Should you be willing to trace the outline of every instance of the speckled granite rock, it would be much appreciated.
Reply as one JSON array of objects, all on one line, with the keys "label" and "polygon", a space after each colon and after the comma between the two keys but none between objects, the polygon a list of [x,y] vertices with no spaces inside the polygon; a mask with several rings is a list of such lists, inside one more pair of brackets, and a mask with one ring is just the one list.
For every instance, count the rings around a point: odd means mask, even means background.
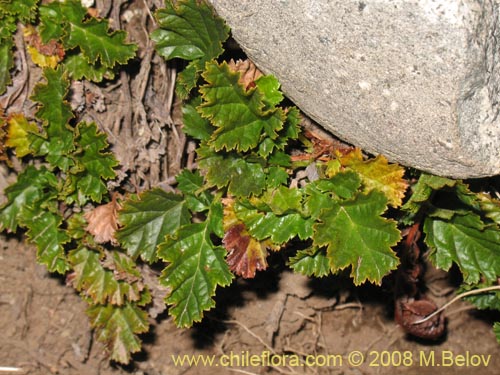
[{"label": "speckled granite rock", "polygon": [[363,0],[209,0],[219,14],[232,27],[233,36],[252,59],[264,72],[276,75],[282,83],[283,91],[306,113],[324,127],[342,139],[373,153],[383,153],[391,160],[436,174],[458,178],[477,177],[500,174],[500,121],[499,117],[500,65],[500,49],[496,42],[500,37],[500,4],[493,0]]}]

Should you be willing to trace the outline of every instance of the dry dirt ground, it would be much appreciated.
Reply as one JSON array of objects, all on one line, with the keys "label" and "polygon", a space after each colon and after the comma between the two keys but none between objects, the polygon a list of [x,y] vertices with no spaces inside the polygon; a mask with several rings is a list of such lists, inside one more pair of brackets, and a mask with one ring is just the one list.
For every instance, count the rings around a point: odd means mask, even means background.
[{"label": "dry dirt ground", "polygon": [[[151,334],[144,336],[144,351],[134,356],[135,362],[127,368],[108,363],[100,343],[95,342],[85,314],[85,304],[62,279],[48,275],[42,266],[36,264],[33,248],[24,245],[15,238],[0,235],[0,366],[19,368],[19,372],[0,371],[0,374],[59,374],[66,375],[89,374],[113,375],[120,374],[150,375],[185,374],[389,374],[397,373],[416,374],[497,374],[500,367],[500,348],[491,329],[493,317],[468,309],[465,303],[454,305],[448,313],[448,334],[441,342],[421,342],[407,337],[392,320],[390,293],[382,288],[366,287],[354,289],[349,282],[338,277],[312,280],[282,270],[279,266],[258,276],[255,280],[239,282],[228,288],[220,290],[217,299],[217,308],[209,313],[204,322],[188,330],[176,329],[166,314],[153,322]],[[229,358],[233,352],[232,366],[191,366],[175,366],[172,355],[214,355],[216,359]],[[249,355],[262,356],[266,351],[277,354],[275,365],[286,353],[290,361],[288,366],[249,366]],[[307,366],[303,363],[293,363],[293,357],[305,361],[307,355],[317,355],[318,364],[323,364],[327,354],[342,356],[330,359],[332,366]],[[446,294],[449,280],[436,278],[430,285],[435,294]],[[347,356],[354,351],[360,351],[366,359],[360,367],[349,366]],[[472,367],[479,358],[490,358],[487,366]],[[451,296],[446,295],[435,299],[440,305]],[[246,358],[247,363],[237,363],[236,354]],[[274,259],[274,264],[280,264],[280,259]],[[465,360],[469,352],[469,367]],[[435,367],[431,366],[433,354]],[[452,366],[451,353],[455,356]]]}]

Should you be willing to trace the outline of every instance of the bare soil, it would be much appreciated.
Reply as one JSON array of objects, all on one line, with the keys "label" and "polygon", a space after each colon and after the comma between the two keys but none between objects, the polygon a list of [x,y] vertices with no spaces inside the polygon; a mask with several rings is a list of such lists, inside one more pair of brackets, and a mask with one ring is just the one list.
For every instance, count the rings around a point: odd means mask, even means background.
[{"label": "bare soil", "polygon": [[[17,238],[0,236],[0,366],[18,368],[20,374],[57,374],[66,375],[89,374],[111,375],[120,374],[150,375],[185,374],[389,374],[398,373],[417,374],[497,374],[500,366],[500,348],[491,329],[494,316],[472,310],[464,303],[454,305],[448,313],[447,336],[439,342],[423,342],[407,337],[392,319],[392,303],[390,291],[369,286],[355,289],[347,279],[335,277],[313,280],[288,272],[279,266],[262,274],[250,281],[238,281],[231,287],[219,290],[216,309],[211,311],[203,322],[190,329],[177,329],[166,314],[153,321],[151,333],[144,337],[144,351],[134,356],[134,363],[126,367],[109,363],[101,344],[95,341],[85,313],[86,305],[71,287],[64,285],[64,279],[49,275],[42,266],[36,265],[34,249],[19,242]],[[304,361],[307,355],[342,355],[332,366],[283,366],[251,366],[247,363],[237,362],[234,355],[261,355],[266,352],[277,354],[279,359],[285,354]],[[171,355],[214,355],[218,358],[233,354],[233,366],[175,366]],[[452,366],[437,366],[450,364],[450,352],[455,356],[478,355],[491,356],[487,366],[459,366],[461,358],[456,356]],[[446,294],[435,298],[439,305],[451,297],[447,293],[451,285],[448,279],[436,278],[430,285],[435,294]],[[359,350],[366,358],[360,367],[348,366],[348,354]],[[399,358],[413,360],[398,365]],[[436,366],[431,367],[430,359],[433,354]],[[273,264],[280,264],[280,259],[272,259]],[[318,356],[319,364],[326,356]]]}]

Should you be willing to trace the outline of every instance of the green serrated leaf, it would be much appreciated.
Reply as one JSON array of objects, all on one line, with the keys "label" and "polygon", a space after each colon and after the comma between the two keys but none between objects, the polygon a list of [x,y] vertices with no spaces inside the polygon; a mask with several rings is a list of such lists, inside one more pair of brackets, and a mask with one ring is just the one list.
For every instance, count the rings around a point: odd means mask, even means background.
[{"label": "green serrated leaf", "polygon": [[186,100],[189,96],[192,89],[196,86],[200,76],[201,71],[203,70],[203,66],[200,62],[200,60],[194,60],[189,63],[177,76],[175,91],[180,100]]},{"label": "green serrated leaf", "polygon": [[441,189],[445,187],[452,187],[456,185],[457,181],[442,177],[432,175],[424,173],[423,172],[418,181],[412,188],[413,192],[410,198],[402,207],[403,210],[408,212],[411,214],[416,214],[420,209],[424,203],[428,201],[431,197],[433,191]]},{"label": "green serrated leaf", "polygon": [[0,209],[0,230],[6,229],[12,232],[16,231],[22,217],[29,216],[25,212],[28,207],[33,207],[43,198],[49,198],[47,191],[52,189],[52,194],[56,194],[57,179],[53,174],[44,167],[37,169],[33,166],[28,166],[24,171],[19,174],[16,182],[5,189],[5,194],[8,200]]},{"label": "green serrated leaf", "polygon": [[333,203],[332,207],[321,211],[319,218],[320,222],[314,226],[315,234],[313,238],[315,246],[327,246],[327,255],[329,259],[331,270],[335,272],[350,266],[352,267],[351,275],[356,286],[368,280],[379,285],[385,275],[396,268],[399,262],[397,256],[391,249],[400,239],[400,234],[394,221],[379,216],[386,210],[387,200],[384,194],[373,190],[368,195],[360,194],[349,200]]},{"label": "green serrated leaf", "polygon": [[91,324],[96,330],[96,338],[105,345],[110,355],[111,359],[120,363],[127,364],[131,359],[130,354],[141,350],[141,341],[137,335],[149,331],[148,314],[134,303],[127,303],[123,306],[116,306],[111,304],[103,305],[90,306],[87,312],[89,316]]},{"label": "green serrated leaf", "polygon": [[250,162],[239,156],[234,154],[220,155],[216,154],[208,147],[203,145],[198,149],[200,169],[206,170],[206,177],[208,186],[216,186],[220,188],[228,187],[228,192],[233,195],[240,197],[249,196],[253,194],[260,194],[266,186],[266,176],[263,168],[260,163]]},{"label": "green serrated leaf", "polygon": [[87,233],[85,229],[88,224],[84,217],[83,218],[83,213],[73,213],[70,217],[66,219],[67,229],[67,234],[73,239],[79,240],[85,237]]},{"label": "green serrated leaf", "polygon": [[196,139],[203,141],[208,141],[212,134],[214,129],[208,120],[202,117],[199,113],[196,108],[201,104],[201,97],[197,96],[183,106],[182,110],[183,114],[183,131],[188,135]]},{"label": "green serrated leaf", "polygon": [[492,284],[500,274],[500,230],[495,226],[485,226],[479,216],[469,212],[461,215],[454,215],[449,221],[438,218],[427,218],[424,223],[425,241],[432,250],[430,258],[437,267],[448,270],[454,261],[459,267],[466,283],[471,284],[478,283],[481,277]]},{"label": "green serrated leaf", "polygon": [[127,255],[120,251],[112,251],[112,259],[113,263],[112,266],[117,276],[121,280],[126,280],[130,282],[134,282],[142,279],[142,275],[137,266],[137,262]]},{"label": "green serrated leaf", "polygon": [[212,202],[213,198],[212,194],[204,189],[204,179],[198,171],[192,172],[184,169],[176,178],[178,185],[178,189],[184,194],[188,208],[194,212],[202,212],[208,210]]},{"label": "green serrated leaf", "polygon": [[[125,264],[125,267],[121,267],[120,271],[129,275],[130,283],[123,280],[117,280],[114,271],[104,268],[101,259],[101,254],[86,247],[81,247],[70,252],[68,258],[73,270],[73,272],[70,278],[76,290],[81,291],[87,296],[91,298],[94,304],[104,304],[123,305],[127,301],[139,301],[141,297],[141,286],[136,282],[138,280],[138,271],[134,269],[134,274],[130,274],[126,271],[130,268],[130,264]],[[121,275],[117,270],[116,274]],[[122,274],[121,278],[126,278]],[[118,260],[123,261],[120,257]]]},{"label": "green serrated leaf", "polygon": [[77,2],[69,2],[71,3],[61,5],[67,26],[67,34],[63,41],[65,47],[70,49],[79,47],[90,63],[94,64],[99,60],[103,67],[111,68],[118,64],[125,64],[129,60],[134,57],[137,47],[135,44],[127,44],[125,41],[127,34],[121,30],[108,33],[109,28],[107,20],[99,20],[95,18],[86,18],[86,9]]},{"label": "green serrated leaf", "polygon": [[[267,159],[272,165],[274,157],[284,154],[282,151],[284,150],[290,140],[297,139],[299,135],[300,113],[296,107],[289,107],[286,113],[286,120],[283,128],[278,132],[279,136],[274,139],[268,137],[263,139],[259,144],[257,154]],[[288,158],[288,164],[290,164],[290,158]]]},{"label": "green serrated leaf", "polygon": [[0,2],[0,10],[1,14],[9,14],[15,16],[16,19],[24,23],[27,23],[34,20],[36,16],[37,6],[38,0],[10,0]]},{"label": "green serrated leaf", "polygon": [[481,210],[485,216],[500,226],[500,200],[491,198],[490,196],[483,194],[478,194],[478,198]]},{"label": "green serrated leaf", "polygon": [[178,188],[182,193],[191,195],[195,195],[199,193],[203,188],[203,184],[204,180],[199,171],[190,171],[185,169],[176,176],[176,180],[178,184]]},{"label": "green serrated leaf", "polygon": [[333,200],[330,194],[326,193],[318,187],[316,183],[308,183],[304,189],[306,196],[304,200],[304,208],[307,213],[311,218],[316,219],[320,216],[321,211],[325,209],[333,207]]},{"label": "green serrated leaf", "polygon": [[224,216],[222,203],[220,201],[220,197],[216,197],[218,198],[213,201],[207,216],[206,221],[208,230],[220,238],[224,237],[223,216]]},{"label": "green serrated leaf", "polygon": [[291,158],[289,154],[285,152],[277,151],[276,151],[269,156],[268,161],[269,165],[277,166],[280,167],[284,168],[288,168],[292,166]]},{"label": "green serrated leaf", "polygon": [[[36,114],[37,117],[46,121],[46,127],[48,124],[48,133],[50,129],[59,130],[65,126],[73,116],[70,105],[65,99],[69,89],[69,82],[61,68],[56,69],[48,68],[44,68],[43,73],[46,83],[40,83],[35,86],[31,99],[39,103],[39,108]],[[60,134],[52,134],[56,136]]]},{"label": "green serrated leaf", "polygon": [[224,21],[215,15],[213,11],[206,2],[198,2],[195,0],[186,0],[175,3],[171,2],[167,2],[164,8],[157,11],[155,15],[160,27],[151,34],[151,38],[156,44],[156,49],[162,57],[168,60],[175,58],[190,60],[202,59],[204,61],[208,61],[219,56],[223,52],[222,44],[227,38],[229,34],[229,30]]},{"label": "green serrated leaf", "polygon": [[166,7],[157,11],[155,15],[160,27],[151,33],[151,39],[156,43],[155,47],[159,54],[167,60],[178,58],[184,59],[190,62],[186,68],[179,74],[176,87],[176,94],[182,99],[186,99],[198,80],[200,73],[204,68],[206,62],[216,58],[223,52],[222,43],[229,37],[229,29],[225,24],[223,20],[216,16],[206,2],[198,2],[194,0],[186,0],[175,3],[167,2]]},{"label": "green serrated leaf", "polygon": [[222,206],[217,202],[212,207],[205,222],[185,225],[179,229],[175,235],[167,237],[166,241],[159,246],[158,256],[169,263],[162,273],[160,280],[162,284],[171,290],[165,301],[171,306],[169,312],[174,318],[176,325],[180,327],[188,327],[202,319],[203,312],[212,308],[215,304],[213,298],[217,286],[226,286],[230,284],[233,277],[225,260],[226,251],[219,246],[215,246],[210,238],[212,234],[220,235],[222,231]]},{"label": "green serrated leaf", "polygon": [[228,286],[233,278],[224,259],[226,252],[223,248],[214,245],[210,238],[210,232],[207,223],[196,223],[181,227],[173,237],[168,237],[166,242],[160,245],[158,255],[164,260],[170,263],[162,274],[160,280],[163,285],[170,288],[171,292],[166,299],[167,304],[171,305],[169,312],[174,318],[176,325],[180,327],[189,327],[195,322],[201,321],[204,311],[211,309],[215,306],[215,301],[211,298],[215,295],[216,286]]},{"label": "green serrated leaf", "polygon": [[75,80],[81,80],[84,78],[91,81],[96,82],[101,82],[104,78],[109,79],[114,79],[114,72],[110,69],[102,65],[96,64],[90,64],[84,56],[80,54],[73,54],[68,56],[64,60],[64,66],[70,77]]},{"label": "green serrated leaf", "polygon": [[273,212],[260,212],[259,210],[250,208],[245,205],[236,203],[234,208],[236,215],[245,225],[251,235],[259,240],[270,238],[273,243],[279,245],[284,243],[296,236],[303,240],[311,237],[313,233],[312,229],[313,225],[313,220],[307,217],[303,217],[300,213],[294,212],[278,215]]},{"label": "green serrated leaf", "polygon": [[[89,17],[86,8],[82,6],[80,1],[74,0],[63,2],[51,2],[40,7],[41,28],[40,33],[43,41],[47,42],[51,39],[62,40],[65,49],[73,50],[82,53],[79,57],[70,58],[68,65],[72,76],[79,77],[85,76],[98,82],[102,79],[102,75],[117,64],[124,64],[136,55],[137,45],[125,43],[126,33],[121,30],[109,33],[108,21]],[[95,66],[96,72],[91,71],[89,64]]]},{"label": "green serrated leaf", "polygon": [[69,87],[69,83],[60,67],[56,70],[49,68],[45,68],[43,73],[47,83],[40,83],[36,85],[33,91],[32,100],[38,102],[39,106],[36,116],[44,121],[44,127],[47,134],[47,139],[42,137],[34,136],[31,148],[35,150],[39,155],[47,155],[47,160],[53,167],[58,167],[64,171],[66,171],[75,164],[69,156],[75,149],[73,134],[73,129],[68,125],[69,121],[73,116],[69,103],[65,100]]},{"label": "green serrated leaf", "polygon": [[354,172],[349,171],[347,172],[340,172],[328,179],[320,179],[313,182],[313,186],[314,185],[321,191],[325,193],[331,192],[335,195],[332,196],[338,199],[349,199],[353,197],[358,191],[361,185],[361,180],[359,175]]},{"label": "green serrated leaf", "polygon": [[274,214],[279,215],[285,214],[291,212],[301,212],[302,208],[303,192],[299,189],[295,188],[291,188],[284,186],[280,186],[274,189],[269,189],[265,191],[259,199],[263,203],[271,210]]},{"label": "green serrated leaf", "polygon": [[481,206],[479,196],[477,193],[472,192],[469,188],[469,186],[461,181],[457,181],[455,187],[455,191],[457,198],[469,208],[477,211],[481,211]]},{"label": "green serrated leaf", "polygon": [[0,41],[1,41],[0,45],[3,45],[5,43],[13,43],[13,37],[17,29],[17,24],[18,20],[16,15],[12,13],[8,13],[10,12],[4,8],[5,4],[0,3]]},{"label": "green serrated leaf", "polygon": [[295,256],[289,259],[289,266],[296,272],[308,276],[322,277],[327,276],[331,273],[329,261],[324,249],[313,247],[305,250],[301,250],[297,252]]},{"label": "green serrated leaf", "polygon": [[119,213],[119,221],[123,227],[116,233],[116,237],[123,247],[127,249],[127,253],[135,260],[139,255],[144,261],[153,262],[157,259],[156,250],[157,246],[162,242],[167,234],[173,234],[181,226],[187,224],[190,220],[190,216],[185,201],[181,196],[166,192],[160,189],[153,189],[143,193],[138,197],[135,196],[124,202],[122,210]]},{"label": "green serrated leaf", "polygon": [[274,244],[281,245],[296,236],[303,240],[311,237],[312,231],[313,219],[304,214],[302,204],[303,197],[302,190],[281,186],[275,189],[270,189],[264,192],[260,198],[252,199],[250,203],[235,202],[234,207],[234,211],[238,220],[244,223],[249,233],[255,238],[259,240],[270,239]]},{"label": "green serrated leaf", "polygon": [[28,228],[27,234],[29,241],[37,246],[37,261],[42,264],[46,265],[49,272],[57,272],[61,274],[65,273],[70,269],[63,246],[65,243],[69,242],[70,238],[62,228],[61,230],[62,217],[58,214],[48,211],[41,206],[25,208],[20,222],[24,227]]},{"label": "green serrated leaf", "polygon": [[239,84],[239,74],[232,71],[224,61],[221,65],[214,62],[207,63],[203,76],[208,83],[200,88],[204,101],[198,109],[202,115],[210,120],[213,125],[217,128],[211,137],[210,144],[216,151],[225,150],[235,150],[243,152],[256,148],[265,136],[276,140],[279,131],[283,128],[286,116],[283,110],[279,108],[264,110],[263,94],[257,88],[247,90]]},{"label": "green serrated leaf", "polygon": [[89,124],[82,122],[76,128],[77,134],[75,142],[79,145],[79,148],[73,155],[77,163],[78,172],[76,175],[77,180],[76,186],[79,193],[89,197],[95,202],[101,202],[102,198],[107,192],[107,188],[103,181],[114,178],[116,174],[113,168],[117,166],[118,162],[111,153],[102,152],[108,148],[107,138],[105,134],[98,131],[97,127],[94,122]]},{"label": "green serrated leaf", "polygon": [[[10,68],[11,70],[14,66],[13,59],[13,53],[12,51],[13,47],[13,43],[11,39],[4,39],[0,38],[0,95],[6,91],[7,86],[11,84]],[[0,18],[0,22],[2,21]]]},{"label": "green serrated leaf", "polygon": [[40,34],[43,43],[47,43],[52,39],[57,40],[61,38],[64,32],[64,18],[60,2],[51,2],[47,4],[42,4],[39,9],[40,23]]},{"label": "green serrated leaf", "polygon": [[266,179],[266,186],[269,188],[277,188],[281,186],[281,185],[285,185],[288,181],[289,176],[286,170],[281,167],[271,166],[267,168]]},{"label": "green serrated leaf", "polygon": [[268,108],[272,108],[279,104],[284,98],[283,94],[279,91],[280,84],[276,77],[270,75],[266,75],[258,78],[255,82],[260,91],[263,95],[262,99]]},{"label": "green serrated leaf", "polygon": [[281,134],[280,138],[284,138],[288,140],[293,139],[298,139],[300,131],[301,131],[299,126],[301,121],[301,115],[299,109],[296,107],[288,107],[286,115],[286,119],[285,126],[283,134]]}]

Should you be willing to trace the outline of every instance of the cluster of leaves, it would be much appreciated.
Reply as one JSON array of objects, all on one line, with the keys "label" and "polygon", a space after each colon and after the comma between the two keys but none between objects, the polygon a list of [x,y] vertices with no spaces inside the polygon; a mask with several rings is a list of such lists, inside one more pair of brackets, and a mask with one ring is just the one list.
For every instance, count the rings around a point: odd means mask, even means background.
[{"label": "cluster of leaves", "polygon": [[[179,326],[188,326],[202,317],[202,310],[213,305],[211,298],[215,285],[226,285],[231,276],[220,258],[220,248],[208,239],[219,238],[228,253],[226,261],[233,274],[252,278],[256,271],[266,269],[268,251],[278,251],[291,241],[304,244],[289,261],[290,268],[305,275],[324,276],[349,267],[355,285],[368,281],[377,284],[400,263],[392,249],[401,239],[400,227],[422,221],[430,260],[438,267],[448,271],[454,262],[464,275],[464,288],[477,288],[498,283],[500,255],[500,202],[486,194],[473,193],[464,182],[422,174],[405,204],[401,206],[408,185],[401,167],[389,164],[382,156],[365,160],[358,149],[345,153],[336,152],[327,162],[309,161],[318,174],[302,187],[291,187],[290,180],[303,165],[291,159],[287,147],[299,137],[299,117],[296,109],[279,107],[283,98],[277,81],[269,75],[247,81],[237,65],[217,61],[228,33],[223,22],[214,17],[209,7],[194,1],[182,1],[157,13],[160,28],[151,35],[157,44],[157,50],[165,59],[180,58],[190,62],[179,77],[177,93],[184,100],[184,131],[200,142],[197,151],[201,175],[184,172],[179,178],[179,189],[187,207],[196,218],[201,212],[207,220],[203,223],[182,225],[158,245],[158,256],[169,262],[161,281],[173,291],[167,301],[172,306],[170,312]],[[489,294],[469,298],[481,308],[498,308],[498,295]],[[388,206],[393,207],[392,217],[400,218],[398,222],[386,216]],[[216,268],[200,260],[218,259]],[[200,228],[195,241],[192,225]],[[206,245],[193,247],[193,243]]]},{"label": "cluster of leaves", "polygon": [[[30,54],[44,69],[45,82],[37,85],[31,98],[39,105],[35,120],[18,113],[1,117],[0,132],[6,146],[28,165],[6,191],[7,201],[0,209],[0,230],[16,231],[19,227],[26,228],[28,239],[37,246],[38,260],[51,271],[64,274],[90,305],[88,314],[100,340],[106,343],[113,359],[126,364],[141,345],[137,335],[148,330],[147,307],[152,298],[137,265],[141,262],[166,264],[158,280],[168,291],[165,301],[178,327],[188,327],[201,320],[205,311],[214,307],[215,289],[229,285],[236,276],[250,278],[267,267],[268,252],[281,251],[293,241],[295,253],[287,261],[293,271],[318,278],[348,268],[356,286],[367,281],[378,284],[401,262],[393,249],[401,239],[401,227],[421,221],[433,264],[447,271],[455,262],[464,275],[464,288],[469,289],[495,284],[500,273],[500,202],[485,194],[473,193],[464,182],[422,174],[403,206],[408,183],[404,178],[405,170],[380,156],[366,159],[358,149],[332,151],[326,159],[292,158],[290,150],[308,142],[301,134],[299,110],[284,105],[277,78],[260,74],[250,64],[222,61],[223,45],[230,31],[204,1],[186,0],[171,2],[155,13],[159,28],[151,34],[158,53],[166,59],[182,59],[188,63],[178,77],[177,94],[183,101],[184,131],[198,142],[198,171],[183,170],[177,177],[177,193],[170,193],[157,188],[121,200],[115,193],[111,198],[105,182],[114,178],[116,162],[107,149],[106,139],[93,123],[75,122],[66,98],[70,78],[100,80],[113,75],[113,68],[133,57],[136,47],[126,43],[123,32],[108,33],[106,21],[89,16],[76,0],[23,7],[20,1],[7,2],[10,11],[1,18],[0,37],[10,41],[17,21],[31,23],[38,13],[40,23],[29,28]],[[470,297],[480,308],[500,308],[497,294]],[[10,63],[0,69],[5,88]],[[299,182],[296,177],[305,170],[308,177]]]},{"label": "cluster of leaves", "polygon": [[18,29],[18,21],[25,26],[24,35],[28,45],[27,49],[35,63],[43,67],[50,67],[55,68],[59,63],[63,64],[65,70],[72,79],[79,79],[85,78],[98,83],[105,78],[113,78],[114,74],[113,70],[116,64],[123,64],[135,56],[137,45],[125,43],[126,34],[122,31],[108,32],[108,21],[90,16],[87,8],[83,7],[79,0],[55,1],[39,5],[37,0],[10,0],[0,2],[0,94],[4,93],[11,80],[9,71],[13,68],[13,50],[14,46],[13,37]]},{"label": "cluster of leaves", "polygon": [[[293,162],[287,147],[299,137],[299,112],[295,107],[280,107],[283,98],[277,80],[271,76],[261,76],[253,80],[245,80],[237,64],[216,61],[228,36],[227,28],[205,3],[185,1],[158,11],[157,16],[160,28],[152,34],[159,52],[165,59],[180,58],[190,61],[180,78],[181,95],[186,97],[184,108],[184,131],[199,142],[197,153],[200,172],[185,171],[177,177],[179,196],[164,196],[163,204],[158,201],[158,192],[144,192],[138,201],[126,202],[119,216],[124,228],[118,232],[118,238],[131,253],[139,251],[145,260],[152,260],[155,255],[169,263],[159,279],[170,291],[166,301],[170,306],[169,312],[179,326],[186,327],[201,319],[204,311],[212,307],[216,287],[229,285],[234,275],[253,277],[257,271],[266,269],[268,251],[278,251],[295,238],[308,245],[290,260],[291,267],[304,274],[322,276],[350,266],[356,285],[368,280],[380,284],[382,277],[398,266],[398,258],[391,248],[401,239],[395,221],[382,216],[388,205],[399,206],[407,185],[402,178],[404,170],[380,157],[365,161],[358,149],[318,167],[323,177],[301,188],[289,186],[295,171],[305,166]],[[145,217],[153,206],[166,208],[161,212],[162,227],[157,215]]]},{"label": "cluster of leaves", "polygon": [[[187,98],[184,107],[184,132],[200,142],[197,150],[200,173],[184,171],[177,179],[181,199],[168,217],[179,226],[160,233],[160,227],[144,220],[140,213],[151,206],[147,192],[129,210],[127,202],[120,214],[124,226],[118,238],[135,246],[144,238],[160,239],[157,243],[142,248],[148,259],[153,253],[169,263],[160,280],[171,292],[166,301],[171,306],[169,310],[178,326],[189,326],[202,318],[203,311],[212,307],[216,286],[228,285],[234,274],[245,277],[253,277],[257,271],[267,268],[268,251],[279,251],[295,238],[307,246],[290,259],[290,267],[303,274],[321,276],[349,267],[356,285],[367,281],[380,283],[382,278],[398,266],[398,258],[391,248],[400,240],[400,234],[395,221],[382,216],[388,205],[400,207],[407,185],[403,178],[404,170],[396,165],[389,165],[384,157],[365,160],[358,149],[344,155],[339,154],[328,163],[310,161],[323,177],[301,187],[290,187],[290,182],[296,171],[305,165],[293,161],[286,147],[299,138],[299,113],[296,108],[279,106],[283,99],[277,80],[270,75],[246,81],[237,64],[217,61],[228,34],[224,24],[205,3],[199,5],[194,1],[185,1],[159,11],[157,15],[160,27],[151,35],[157,44],[157,50],[165,59],[182,58],[190,62],[180,79],[181,94]],[[129,228],[138,228],[132,237]],[[148,228],[157,227],[155,234]],[[202,17],[206,22],[195,22]],[[196,216],[196,224],[190,221]]]},{"label": "cluster of leaves", "polygon": [[[491,198],[490,194],[482,193],[473,193],[466,184],[461,181],[423,174],[414,186],[412,194],[403,207],[407,215],[401,220],[406,223],[423,221],[424,239],[430,250],[429,257],[433,264],[437,267],[447,271],[455,263],[460,270],[464,281],[463,290],[471,290],[498,284],[500,273],[500,200]],[[500,310],[500,293],[496,292],[467,298],[479,308],[487,308]]]},{"label": "cluster of leaves", "polygon": [[[110,199],[106,182],[115,177],[114,169],[118,164],[113,155],[106,151],[108,144],[105,136],[94,123],[76,122],[69,103],[65,100],[70,86],[69,77],[100,80],[117,64],[126,63],[134,54],[136,45],[124,43],[125,34],[121,32],[109,33],[106,21],[89,16],[79,1],[53,2],[37,6],[37,2],[15,1],[1,2],[0,31],[2,35],[2,57],[12,61],[10,38],[17,29],[16,21],[24,22],[25,36],[29,43],[28,50],[33,60],[43,68],[43,81],[35,86],[31,98],[37,105],[36,118],[30,119],[20,113],[1,114],[2,150],[4,160],[9,150],[25,162],[25,168],[17,175],[17,181],[5,190],[7,201],[0,209],[0,229],[15,233],[19,227],[25,229],[28,240],[36,246],[38,262],[45,265],[49,271],[64,274],[89,304],[88,314],[98,339],[106,344],[114,360],[128,362],[131,352],[140,350],[139,334],[147,331],[149,324],[144,306],[150,302],[151,297],[133,257],[128,256],[117,247],[101,245],[102,239],[94,238],[89,232],[96,217],[103,214],[108,217],[115,215],[120,206],[116,199],[83,215],[83,209]],[[0,73],[3,92],[8,81],[10,63],[4,65]],[[37,24],[30,23],[39,20]]]}]

